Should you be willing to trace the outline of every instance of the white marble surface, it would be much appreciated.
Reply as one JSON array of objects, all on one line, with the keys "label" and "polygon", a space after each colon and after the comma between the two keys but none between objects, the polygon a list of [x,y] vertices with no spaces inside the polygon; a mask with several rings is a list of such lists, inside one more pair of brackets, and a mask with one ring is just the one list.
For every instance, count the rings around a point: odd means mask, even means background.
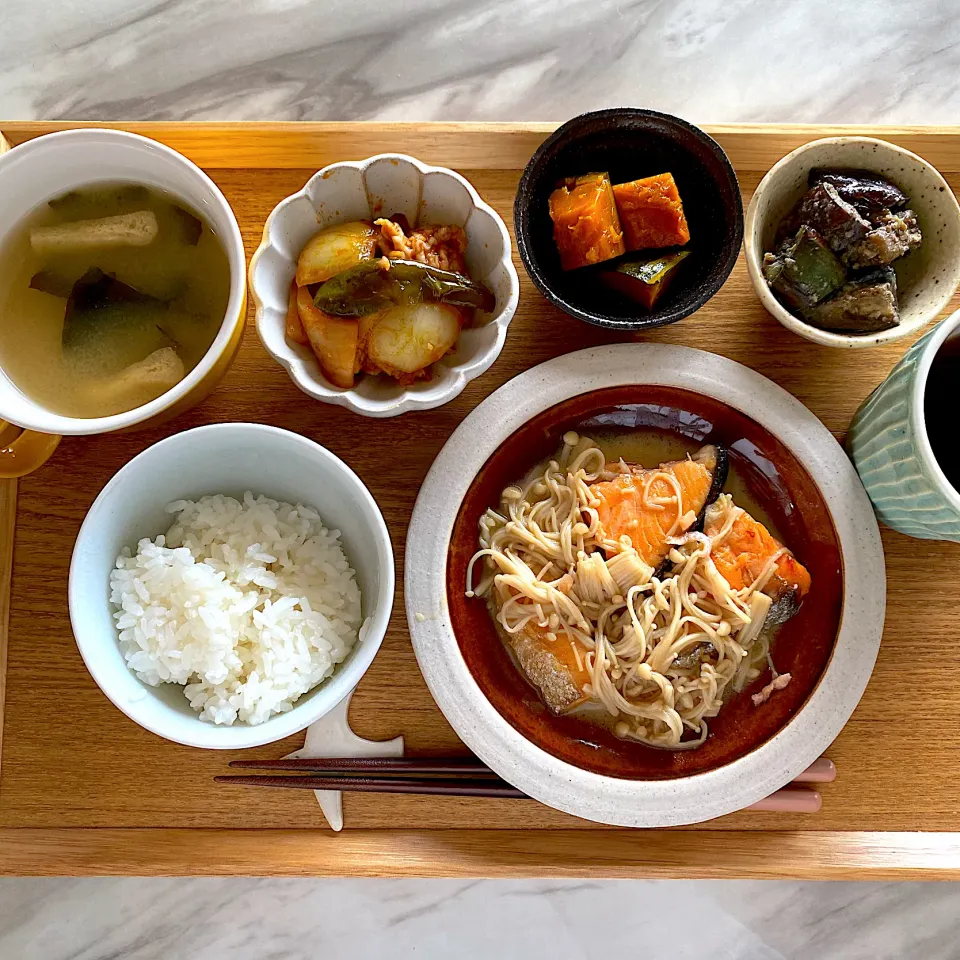
[{"label": "white marble surface", "polygon": [[[0,119],[217,119],[562,120],[584,110],[619,104],[650,106],[703,122],[956,123],[960,118],[960,49],[956,0],[814,0],[775,5],[765,0],[421,0],[363,4],[354,0],[0,0]],[[42,880],[0,879],[0,960],[199,957],[205,958],[396,957],[524,959],[642,956],[647,960],[708,957],[736,960],[956,957],[960,920],[960,888],[954,885],[655,882],[260,880]]]},{"label": "white marble surface", "polygon": [[162,958],[281,960],[319,957],[356,960],[489,960],[594,960],[635,957],[645,960],[911,960],[950,960],[957,957],[959,888],[950,884],[803,884],[786,882],[588,881],[545,881],[266,880],[238,879],[178,879],[0,880],[0,959],[11,960],[147,960]]},{"label": "white marble surface", "polygon": [[561,120],[587,109],[620,104],[655,107],[698,121],[764,121],[950,123],[957,120],[960,103],[960,55],[956,0],[809,0],[791,3],[748,0],[406,0],[390,3],[363,3],[353,0],[71,0],[2,0],[0,7],[0,119],[392,119]]}]

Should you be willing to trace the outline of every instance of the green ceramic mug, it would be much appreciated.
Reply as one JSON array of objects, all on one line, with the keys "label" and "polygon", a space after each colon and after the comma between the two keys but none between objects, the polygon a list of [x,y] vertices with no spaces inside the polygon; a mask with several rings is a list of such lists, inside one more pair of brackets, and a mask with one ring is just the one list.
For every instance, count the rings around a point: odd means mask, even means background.
[{"label": "green ceramic mug", "polygon": [[855,415],[847,437],[847,447],[878,516],[885,525],[912,537],[960,542],[960,493],[949,481],[935,458],[926,430],[924,399],[928,376],[934,359],[946,341],[960,337],[960,310],[941,322],[912,346],[886,378],[863,403]]}]

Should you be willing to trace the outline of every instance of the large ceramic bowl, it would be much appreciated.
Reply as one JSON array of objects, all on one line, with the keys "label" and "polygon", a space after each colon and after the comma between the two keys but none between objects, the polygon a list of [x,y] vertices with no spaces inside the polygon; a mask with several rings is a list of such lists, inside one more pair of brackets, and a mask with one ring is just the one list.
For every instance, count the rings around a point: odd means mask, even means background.
[{"label": "large ceramic bowl", "polygon": [[[394,589],[393,554],[386,526],[374,499],[353,471],[325,448],[297,434],[264,425],[227,422],[188,430],[155,444],[125,465],[105,486],[87,514],[75,544],[69,575],[69,608],[74,635],[85,664],[100,688],[121,711],[145,728],[167,739],[197,747],[231,749],[261,745],[295,734],[323,716],[353,690],[379,650],[391,612]],[[328,528],[340,529],[347,559],[356,571],[364,620],[358,643],[330,678],[296,701],[292,709],[257,725],[217,726],[200,720],[191,709],[180,685],[147,686],[128,668],[120,650],[109,598],[109,575],[123,547],[134,549],[141,537],[153,538],[169,529],[172,519],[165,506],[176,500],[220,493],[241,498],[246,490],[280,500],[316,507]]]},{"label": "large ceramic bowl", "polygon": [[[804,406],[769,380],[725,358],[687,348],[634,344],[589,349],[559,358],[523,373],[490,396],[458,428],[434,463],[418,498],[407,540],[405,593],[411,637],[421,670],[442,711],[463,741],[505,779],[551,807],[607,824],[657,827],[702,821],[748,806],[788,783],[828,747],[859,702],[877,655],[884,617],[885,587],[883,557],[875,516],[855,472],[832,435]],[[711,736],[700,749],[671,753],[624,741],[577,717],[552,717],[514,667],[482,601],[464,597],[466,565],[476,547],[477,521],[484,507],[495,505],[500,491],[558,445],[565,429],[587,432],[612,427],[653,426],[693,443],[718,442],[726,445],[737,474],[812,575],[813,585],[798,614],[778,631],[774,659],[794,676],[789,686],[755,709],[747,691],[730,700],[710,724]]]},{"label": "large ceramic bowl", "polygon": [[[815,140],[798,148],[778,161],[761,180],[747,210],[745,233],[745,255],[751,281],[764,307],[786,328],[811,341],[836,347],[864,348],[906,337],[921,330],[945,309],[960,281],[960,206],[941,174],[920,156],[887,141],[863,137],[838,137]],[[809,171],[816,167],[862,168],[890,179],[908,195],[910,207],[915,210],[924,237],[920,248],[896,263],[901,321],[898,326],[872,334],[847,334],[818,329],[791,313],[774,297],[762,274],[763,253],[772,250],[777,226],[806,190]]]},{"label": "large ceramic bowl", "polygon": [[[583,114],[562,125],[539,147],[524,170],[515,199],[514,218],[518,249],[529,276],[547,300],[566,313],[597,326],[620,330],[641,330],[676,322],[699,309],[717,293],[736,263],[743,236],[743,214],[741,194],[735,172],[722,148],[705,131],[677,117],[649,110],[622,107]],[[650,311],[607,288],[595,274],[604,264],[566,271],[561,268],[548,207],[549,195],[564,178],[598,171],[608,172],[614,184],[667,172],[674,176],[690,229],[689,258],[682,264],[670,288]],[[636,251],[636,257],[653,256],[657,250]]]},{"label": "large ceramic bowl", "polygon": [[[436,408],[458,396],[468,382],[484,373],[499,356],[519,298],[518,276],[512,263],[510,238],[502,220],[465,178],[446,168],[428,166],[409,156],[385,153],[363,161],[334,163],[315,174],[300,191],[280,202],[266,221],[262,240],[250,263],[249,281],[256,308],[256,329],[265,348],[287,371],[297,387],[316,399],[345,407],[368,417],[392,417],[411,410]],[[310,348],[289,342],[283,330],[289,292],[301,248],[320,229],[339,223],[399,214],[404,214],[411,225],[432,223],[461,225],[468,237],[467,264],[471,278],[485,283],[495,294],[497,304],[490,315],[479,315],[472,326],[462,331],[454,350],[433,366],[433,377],[406,387],[385,376],[361,376],[353,389],[336,388],[323,375]]]}]

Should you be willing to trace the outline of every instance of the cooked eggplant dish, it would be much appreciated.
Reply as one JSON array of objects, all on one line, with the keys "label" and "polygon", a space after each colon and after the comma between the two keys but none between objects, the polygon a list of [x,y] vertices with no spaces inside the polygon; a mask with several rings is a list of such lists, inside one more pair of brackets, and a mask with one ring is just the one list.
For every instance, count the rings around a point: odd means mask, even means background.
[{"label": "cooked eggplant dish", "polygon": [[900,321],[896,271],[892,265],[918,248],[923,240],[916,214],[908,207],[909,199],[896,185],[868,171],[813,169],[809,174],[808,190],[780,224],[776,236],[776,250],[764,254],[763,275],[777,299],[792,313],[816,327],[836,332],[870,334],[896,326]]},{"label": "cooked eggplant dish", "polygon": [[425,225],[414,229],[399,215],[370,222],[360,221],[328,227],[312,237],[300,254],[287,312],[286,337],[313,350],[325,377],[338,388],[352,388],[359,373],[384,374],[406,385],[431,376],[431,366],[453,349],[462,329],[473,322],[477,311],[493,312],[496,297],[487,287],[469,278],[466,263],[467,236],[461,228],[453,225]]},{"label": "cooked eggplant dish", "polygon": [[690,233],[679,192],[672,173],[664,173],[612,186],[608,173],[592,173],[564,180],[549,197],[549,211],[553,226],[553,234],[563,270],[568,271],[603,263],[599,275],[601,282],[649,311],[661,299],[690,250],[668,249],[684,247],[690,241]]}]

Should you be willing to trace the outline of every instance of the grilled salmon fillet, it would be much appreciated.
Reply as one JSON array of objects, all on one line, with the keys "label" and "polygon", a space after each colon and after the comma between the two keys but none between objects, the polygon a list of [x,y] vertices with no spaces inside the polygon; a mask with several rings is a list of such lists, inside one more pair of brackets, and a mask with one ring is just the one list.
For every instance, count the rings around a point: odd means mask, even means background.
[{"label": "grilled salmon fillet", "polygon": [[[699,521],[706,505],[715,499],[726,477],[726,452],[714,445],[707,445],[686,459],[665,463],[655,470],[630,465],[630,473],[618,475],[614,480],[596,482],[590,487],[599,502],[597,509],[604,536],[614,541],[626,536],[643,561],[655,569],[659,568],[669,552],[668,536],[682,532],[694,524],[678,525],[678,514],[692,514]],[[678,483],[682,496],[682,503],[678,506],[676,489],[672,483],[659,474],[668,474]]]},{"label": "grilled salmon fillet", "polygon": [[[728,535],[712,547],[711,555],[717,569],[734,590],[750,587],[763,572],[772,557],[785,548],[765,527],[746,512],[741,512],[737,517]],[[790,551],[786,551],[777,558],[775,572],[762,589],[780,609],[781,619],[785,619],[793,613],[812,585],[810,574],[796,559]],[[716,536],[722,529],[724,515],[722,510],[708,510],[705,519],[704,533],[711,537]]]},{"label": "grilled salmon fillet", "polygon": [[573,642],[563,633],[557,634],[554,641],[547,637],[547,630],[529,622],[523,629],[509,639],[524,674],[538,689],[543,700],[553,712],[559,714],[570,710],[588,699],[582,688],[590,679],[584,664],[585,649],[581,646],[579,650],[580,657],[579,662],[573,648]]}]

